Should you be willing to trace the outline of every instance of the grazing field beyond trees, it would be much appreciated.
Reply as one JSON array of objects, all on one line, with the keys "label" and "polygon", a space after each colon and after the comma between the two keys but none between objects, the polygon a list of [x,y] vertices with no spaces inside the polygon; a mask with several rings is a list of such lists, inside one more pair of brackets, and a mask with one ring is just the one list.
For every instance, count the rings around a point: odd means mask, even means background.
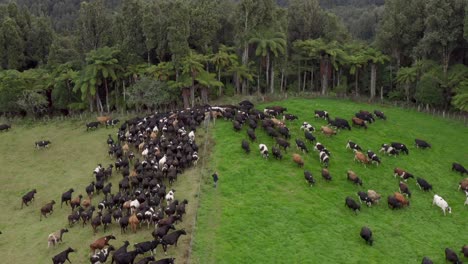
[{"label": "grazing field beyond trees", "polygon": [[[387,121],[378,120],[366,129],[354,127],[351,131],[339,131],[337,135],[329,138],[318,132],[313,133],[331,152],[329,169],[333,178],[332,182],[326,182],[321,178],[318,153],[314,151],[302,155],[305,161],[305,168],[300,168],[291,160],[292,153],[299,153],[294,144],[296,138],[304,139],[304,132],[298,129],[304,120],[319,128],[327,123],[324,119],[313,119],[314,110],[327,110],[333,118],[338,116],[350,120],[354,113],[362,109],[371,111],[380,108],[374,105],[359,104],[347,101],[294,99],[282,102],[274,102],[257,106],[258,110],[269,105],[280,105],[288,108],[287,112],[299,116],[299,120],[286,123],[292,132],[291,147],[280,162],[272,157],[271,150],[274,140],[266,135],[260,126],[256,129],[257,141],[250,144],[251,154],[245,154],[241,147],[242,139],[248,139],[245,126],[240,132],[235,132],[230,121],[217,120],[213,133],[215,144],[210,165],[219,175],[218,189],[212,188],[210,175],[205,175],[195,236],[193,263],[420,263],[424,255],[439,263],[445,263],[444,250],[447,246],[458,253],[463,245],[468,243],[466,239],[468,207],[464,206],[465,194],[457,189],[461,174],[450,171],[452,162],[458,162],[466,166],[468,161],[468,129],[463,124],[403,109],[380,107],[388,117]],[[387,196],[397,192],[399,180],[393,177],[394,167],[403,168],[433,185],[433,191],[423,192],[416,185],[415,179],[409,179],[408,184],[412,194],[410,207],[398,210],[390,210],[387,205]],[[344,205],[346,195],[358,200],[357,191],[375,189],[382,197],[380,204],[369,208],[363,204],[357,215]],[[378,167],[371,165],[366,167],[354,162],[352,151],[345,149],[348,139],[358,143],[364,150],[371,149],[381,157],[383,163]],[[389,143],[393,141],[404,143],[409,147],[409,155],[401,154],[396,157],[388,157],[378,152],[382,143]],[[433,194],[442,196],[452,208],[452,214],[443,215],[442,210],[432,204]],[[374,243],[371,248],[359,235],[362,226],[367,226],[373,231]],[[346,180],[346,172],[351,168],[363,181],[363,186],[359,187]],[[422,150],[414,147],[414,138],[424,139],[432,145],[432,149]],[[316,180],[315,186],[311,187],[304,180],[303,170],[310,170]],[[270,159],[264,160],[258,150],[259,143],[265,143],[270,151]],[[314,148],[308,143],[309,151]]]},{"label": "grazing field beyond trees", "polygon": [[[116,129],[101,127],[95,131],[86,131],[84,122],[56,121],[45,124],[25,125],[13,123],[11,131],[0,133],[0,171],[0,205],[4,212],[0,216],[0,249],[1,263],[52,263],[52,257],[70,246],[78,252],[70,253],[69,257],[73,264],[89,263],[90,244],[99,237],[112,234],[117,238],[109,243],[118,249],[126,239],[130,242],[129,250],[133,250],[133,244],[154,239],[151,235],[152,228],[148,230],[145,224],[134,234],[128,229],[127,234],[121,236],[119,224],[113,221],[110,228],[104,234],[102,225],[98,229],[98,233],[94,236],[90,223],[83,228],[80,222],[69,228],[67,218],[71,211],[70,205],[60,208],[61,194],[71,188],[75,190],[73,197],[82,194],[86,197],[85,187],[95,178],[92,172],[99,162],[106,167],[115,161],[107,155],[107,135],[112,134],[115,140]],[[184,221],[175,225],[177,229],[185,228],[188,234],[180,238],[177,249],[170,245],[167,257],[176,257],[176,263],[185,263],[187,257],[197,203],[196,194],[202,166],[186,170],[173,187],[176,191],[176,199],[189,201]],[[63,234],[63,242],[54,248],[47,248],[47,238],[49,234],[65,227],[70,231]],[[37,189],[35,201],[27,207],[21,208],[21,197],[33,188]],[[51,200],[55,200],[54,212],[39,222],[40,208]],[[111,180],[113,193],[118,192],[118,181],[122,179],[121,173],[114,170]],[[48,149],[35,149],[34,142],[39,140],[48,140],[52,142]],[[94,196],[93,203],[97,208],[97,204],[105,196],[101,193]],[[163,249],[159,245],[156,251],[156,259],[164,258]],[[196,138],[203,140],[203,132],[201,128]],[[201,155],[199,163],[204,163]],[[142,259],[141,254],[136,260]]]}]

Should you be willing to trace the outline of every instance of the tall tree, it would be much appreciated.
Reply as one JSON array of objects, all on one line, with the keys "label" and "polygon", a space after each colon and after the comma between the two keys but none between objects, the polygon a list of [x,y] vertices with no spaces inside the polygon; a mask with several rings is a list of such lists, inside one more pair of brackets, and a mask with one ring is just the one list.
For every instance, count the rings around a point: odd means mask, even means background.
[{"label": "tall tree", "polygon": [[291,0],[289,4],[288,11],[288,37],[289,41],[293,42],[296,40],[302,40],[318,38],[323,35],[323,24],[324,26],[323,10],[320,8],[318,0]]},{"label": "tall tree", "polygon": [[[217,73],[217,77],[218,81],[221,81],[221,71],[225,70],[238,61],[238,57],[237,55],[232,52],[234,52],[234,48],[221,45],[217,53],[216,53],[212,55],[210,60],[214,65],[216,69]],[[219,88],[218,96],[222,96],[222,86],[220,86]]]},{"label": "tall tree", "polygon": [[190,93],[191,107],[195,107],[195,81],[199,74],[203,71],[204,63],[206,59],[203,55],[199,54],[192,50],[190,50],[187,56],[183,58],[181,63],[182,67],[182,74],[191,77]]},{"label": "tall tree", "polygon": [[206,0],[194,0],[190,2],[190,33],[189,42],[191,46],[196,50],[202,53],[206,54],[211,52],[216,34],[219,29],[221,25],[219,21],[223,11],[220,8],[220,1]]},{"label": "tall tree", "polygon": [[77,23],[78,34],[77,35],[79,48],[82,55],[92,50],[95,50],[108,44],[110,38],[111,22],[108,12],[104,4],[104,0],[97,0],[90,2],[82,2],[80,6],[79,15]]},{"label": "tall tree", "polygon": [[365,52],[369,63],[371,67],[371,71],[370,90],[370,98],[372,99],[375,97],[376,93],[377,70],[377,64],[382,64],[389,60],[387,56],[383,54],[379,51],[371,47],[365,50]]},{"label": "tall tree", "polygon": [[189,19],[186,14],[189,12],[187,3],[181,0],[177,0],[169,2],[168,11],[170,13],[167,30],[168,38],[168,46],[172,56],[172,61],[177,69],[180,68],[181,62],[184,57],[189,53],[189,49],[188,40],[190,34]]},{"label": "tall tree", "polygon": [[4,19],[0,29],[0,40],[2,47],[3,52],[0,56],[2,56],[1,67],[7,69],[19,69],[23,66],[24,60],[24,52],[23,54],[25,44],[20,28],[12,18],[8,17]]},{"label": "tall tree", "polygon": [[405,91],[406,101],[409,102],[410,98],[410,87],[412,83],[416,82],[417,78],[417,69],[413,67],[403,67],[401,68],[400,68],[397,74],[397,82],[404,85]]},{"label": "tall tree", "polygon": [[143,59],[147,59],[147,55],[145,58],[145,53],[147,52],[145,35],[143,28],[143,6],[141,0],[124,0],[121,9],[121,11],[117,18],[117,23],[119,23],[120,34],[118,36],[118,43],[120,43],[123,59],[122,63],[126,65],[142,63]]}]

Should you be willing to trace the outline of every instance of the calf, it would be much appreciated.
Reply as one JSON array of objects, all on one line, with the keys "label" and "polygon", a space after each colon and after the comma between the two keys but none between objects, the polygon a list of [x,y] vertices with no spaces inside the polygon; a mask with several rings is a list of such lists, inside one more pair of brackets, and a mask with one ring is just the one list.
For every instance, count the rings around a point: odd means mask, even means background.
[{"label": "calf", "polygon": [[23,208],[23,204],[24,205],[28,206],[28,203],[34,200],[34,197],[37,192],[36,189],[34,189],[24,195],[23,197],[22,195],[22,200],[21,209]]},{"label": "calf", "polygon": [[436,204],[437,206],[441,208],[444,214],[444,217],[446,214],[445,212],[446,210],[451,214],[452,211],[451,208],[445,200],[441,197],[436,194],[434,196],[432,205]]},{"label": "calf", "polygon": [[298,154],[293,154],[293,159],[294,163],[296,163],[299,167],[303,167],[304,165],[304,161],[300,155]]},{"label": "calf", "polygon": [[329,165],[329,157],[327,153],[325,151],[321,151],[319,154],[321,164],[324,164],[325,167],[328,167]]},{"label": "calf", "polygon": [[154,251],[159,244],[160,244],[161,240],[157,239],[159,240],[155,240],[138,243],[134,244],[135,249],[140,251],[139,252],[142,254],[143,254],[146,252],[150,251],[152,256],[154,256]]},{"label": "calf", "polygon": [[462,264],[462,263],[459,259],[457,254],[452,250],[449,248],[445,248],[445,256],[446,260],[452,263],[457,264]]},{"label": "calf", "polygon": [[167,255],[167,249],[168,245],[175,245],[177,248],[177,242],[180,236],[182,235],[186,235],[186,231],[183,229],[181,229],[166,235],[163,237],[161,242],[162,244],[165,255]]},{"label": "calf", "polygon": [[301,130],[310,131],[308,132],[315,131],[315,128],[313,126],[306,122],[303,122],[303,123],[300,128]]},{"label": "calf", "polygon": [[48,148],[51,143],[51,141],[46,140],[44,141],[39,141],[35,142],[35,146],[37,149],[44,148]]},{"label": "calf", "polygon": [[354,200],[350,197],[346,197],[345,202],[345,206],[346,206],[352,210],[357,214],[357,211],[360,211],[360,205]]},{"label": "calf", "polygon": [[316,141],[316,139],[309,131],[305,131],[304,134],[305,137],[307,141],[309,141],[310,143],[314,143],[312,142]]},{"label": "calf", "polygon": [[248,141],[244,140],[242,140],[241,146],[242,148],[247,154],[250,153],[250,147]]},{"label": "calf", "polygon": [[376,164],[379,165],[380,165],[381,161],[379,157],[373,152],[370,150],[368,150],[367,153],[367,155],[371,162]]},{"label": "calf", "polygon": [[348,149],[362,151],[362,149],[359,145],[355,143],[350,140],[348,140],[346,147],[346,149]]},{"label": "calf", "polygon": [[321,174],[323,178],[327,181],[331,181],[332,179],[331,175],[330,174],[328,169],[326,168],[322,168]]},{"label": "calf", "polygon": [[237,132],[239,132],[242,128],[241,122],[240,124],[238,121],[233,121],[233,129]]},{"label": "calf", "polygon": [[408,185],[400,181],[399,185],[399,189],[402,194],[406,194],[409,197],[411,197],[411,193],[409,189]]},{"label": "calf", "polygon": [[304,176],[306,181],[309,185],[310,186],[314,185],[315,183],[315,179],[313,177],[311,172],[309,171],[304,171]]},{"label": "calf", "polygon": [[97,249],[102,250],[105,246],[109,246],[109,241],[113,239],[115,240],[116,239],[113,235],[109,235],[100,238],[96,240],[92,243],[90,245],[90,249],[92,253],[96,253],[95,252]]},{"label": "calf", "polygon": [[409,152],[408,148],[404,144],[396,142],[392,142],[391,145],[394,148],[398,151],[401,152],[403,152],[408,155],[409,153]]},{"label": "calf", "polygon": [[281,160],[283,156],[282,155],[280,149],[274,146],[272,148],[272,153],[275,159],[277,159]]},{"label": "calf", "polygon": [[432,190],[432,185],[428,183],[425,179],[418,177],[417,180],[417,184],[419,187],[421,189],[425,191],[426,191]]},{"label": "calf", "polygon": [[53,262],[53,264],[64,264],[67,259],[71,264],[71,262],[68,257],[69,253],[74,252],[76,251],[70,247],[67,248],[67,249],[58,254],[52,258]]},{"label": "calf", "polygon": [[363,120],[359,118],[355,117],[353,117],[352,120],[353,125],[354,125],[361,127],[365,127],[363,128],[367,129],[366,121]]},{"label": "calf", "polygon": [[374,114],[379,118],[383,120],[386,120],[386,116],[385,115],[382,111],[376,110],[374,110]]},{"label": "calf", "polygon": [[369,228],[365,226],[363,227],[362,228],[360,234],[361,238],[363,238],[366,242],[367,245],[368,243],[371,247],[373,244],[372,232]]},{"label": "calf", "polygon": [[0,127],[0,131],[5,131],[3,130],[9,131],[7,130],[11,129],[11,126],[7,124],[1,124]]},{"label": "calf", "polygon": [[362,185],[362,181],[356,174],[356,173],[350,170],[348,170],[347,173],[347,179],[353,182],[357,185],[363,186]]},{"label": "calf", "polygon": [[302,140],[298,139],[295,140],[297,148],[301,149],[303,151],[301,152],[308,153],[308,150],[306,145]]},{"label": "calf", "polygon": [[361,204],[363,201],[366,205],[370,207],[372,205],[372,201],[371,199],[366,192],[359,191],[357,194],[359,198]]},{"label": "calf", "polygon": [[89,122],[91,123],[86,123],[86,131],[90,130],[91,129],[97,129],[100,123],[98,122]]},{"label": "calf", "polygon": [[55,202],[53,199],[52,201],[43,206],[40,210],[41,213],[40,217],[40,221],[42,220],[42,216],[45,216],[43,217],[47,218],[47,214],[52,214],[53,210],[53,206],[55,203]]},{"label": "calf", "polygon": [[431,144],[430,144],[427,142],[423,140],[419,139],[415,139],[415,144],[417,148],[423,148],[421,149],[431,148]]},{"label": "calf", "polygon": [[456,171],[460,173],[463,177],[464,174],[468,174],[468,170],[464,168],[465,167],[458,163],[452,163],[452,171]]},{"label": "calf", "polygon": [[404,179],[405,183],[409,178],[414,178],[414,176],[410,173],[406,171],[403,169],[396,167],[398,168],[394,168],[394,177],[398,176],[403,179]]},{"label": "calf", "polygon": [[314,113],[315,118],[322,118],[326,120],[329,118],[329,113],[327,111],[321,110],[315,110]]},{"label": "calf", "polygon": [[264,144],[259,144],[259,147],[260,153],[262,156],[262,157],[266,159],[266,157],[267,159],[269,155],[268,154],[268,149],[266,145]]},{"label": "calf", "polygon": [[67,206],[68,205],[68,201],[71,201],[72,194],[74,191],[73,187],[72,189],[71,187],[70,189],[62,194],[61,199],[61,207],[62,209],[63,202],[65,202]]}]

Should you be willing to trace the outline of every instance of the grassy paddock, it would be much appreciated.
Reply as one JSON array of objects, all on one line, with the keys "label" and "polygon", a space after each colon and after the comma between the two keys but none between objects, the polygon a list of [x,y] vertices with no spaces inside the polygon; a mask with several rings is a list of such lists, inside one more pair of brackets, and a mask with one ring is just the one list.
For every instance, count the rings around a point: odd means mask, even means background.
[{"label": "grassy paddock", "polygon": [[[315,137],[332,152],[330,169],[334,181],[327,183],[321,178],[318,153],[313,151],[303,156],[305,160],[305,169],[298,168],[291,160],[291,154],[298,152],[294,145],[294,138],[304,138],[303,132],[298,129],[303,121],[311,122],[318,129],[326,121],[313,118],[313,109],[328,110],[333,117],[339,116],[348,119],[361,109],[374,111],[375,106],[344,101],[321,99],[312,100],[294,99],[278,103],[288,108],[288,112],[299,116],[299,120],[287,123],[293,135],[291,141],[292,149],[285,153],[283,161],[262,159],[258,151],[258,143],[266,143],[270,150],[274,142],[261,128],[257,129],[257,142],[251,145],[252,152],[247,156],[240,147],[241,140],[247,137],[245,128],[239,133],[234,132],[231,122],[219,120],[214,130],[215,145],[210,166],[219,172],[220,178],[218,189],[212,189],[211,176],[205,175],[195,236],[193,263],[419,263],[424,256],[428,256],[436,263],[444,263],[444,248],[449,247],[458,252],[466,240],[468,209],[463,206],[465,195],[456,190],[461,177],[450,170],[452,161],[467,165],[468,155],[466,144],[468,140],[468,130],[463,124],[404,109],[381,107],[389,118],[370,125],[368,130],[353,127],[352,131],[340,131],[336,137],[328,138],[317,132]],[[416,176],[423,177],[435,186],[433,192],[421,192],[412,178],[408,183],[413,194],[410,208],[393,211],[388,208],[386,202],[387,196],[398,190],[398,179],[393,178],[393,167],[405,168]],[[396,141],[409,145],[410,154],[393,158],[378,154],[382,159],[382,166],[365,168],[353,161],[353,152],[344,148],[349,139],[377,153],[381,144]],[[357,200],[356,191],[374,189],[383,195],[381,204],[370,208],[363,208],[357,216],[344,205],[345,196],[351,196]],[[432,205],[432,197],[435,192],[446,199],[454,212],[444,217],[440,209]],[[373,247],[367,246],[359,236],[360,228],[365,225],[373,230],[375,242]],[[347,169],[354,170],[363,180],[363,187],[357,187],[345,179]],[[303,169],[311,170],[317,181],[316,186],[310,187],[304,182]],[[432,143],[433,149],[419,150],[414,147],[414,138],[420,138]]]},{"label": "grassy paddock", "polygon": [[[125,239],[132,244],[152,239],[151,234],[152,229],[147,230],[145,226],[135,234],[130,231],[125,235],[120,235],[120,227],[114,222],[105,234],[101,226],[97,235],[93,235],[91,226],[89,224],[83,228],[79,224],[69,229],[67,217],[71,210],[69,206],[60,207],[60,198],[62,193],[70,188],[75,188],[74,197],[81,193],[86,196],[85,188],[93,179],[92,171],[99,162],[105,166],[114,161],[107,156],[106,138],[109,133],[115,134],[116,130],[102,127],[95,131],[85,132],[84,121],[78,122],[69,121],[59,122],[55,121],[33,125],[29,123],[13,124],[13,129],[8,132],[0,133],[0,167],[2,168],[0,176],[0,207],[5,209],[0,216],[0,249],[1,263],[50,263],[53,256],[70,246],[79,252],[70,254],[71,263],[89,263],[89,244],[99,237],[113,233],[118,241],[111,241],[112,245],[119,247]],[[177,191],[175,195],[178,200],[187,199],[189,202],[184,222],[177,224],[176,229],[185,228],[188,235],[180,237],[178,250],[169,246],[168,256],[177,257],[177,263],[185,263],[189,253],[189,247],[197,204],[197,189],[203,169],[199,166],[185,172],[174,186]],[[63,227],[67,227],[70,232],[63,235],[64,242],[55,248],[47,249],[47,235]],[[53,215],[39,222],[39,208],[52,199],[56,201]],[[36,201],[28,207],[20,209],[21,196],[33,188],[37,188]],[[34,142],[43,139],[53,141],[49,149],[39,150],[34,149]],[[114,173],[111,180],[113,193],[118,192],[118,182],[121,178],[121,173]],[[205,137],[202,130],[197,135],[200,146]],[[164,257],[162,249],[158,247],[156,257],[158,259]],[[97,204],[103,197],[102,193],[93,199],[93,204]],[[204,164],[201,158],[199,165]]]}]

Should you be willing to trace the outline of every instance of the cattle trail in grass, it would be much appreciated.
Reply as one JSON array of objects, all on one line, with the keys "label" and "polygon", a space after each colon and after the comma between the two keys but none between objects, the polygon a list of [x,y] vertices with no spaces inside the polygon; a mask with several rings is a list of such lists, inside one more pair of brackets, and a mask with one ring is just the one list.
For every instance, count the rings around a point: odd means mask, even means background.
[{"label": "cattle trail in grass", "polygon": [[[453,162],[467,167],[468,151],[463,147],[468,141],[468,130],[463,124],[402,109],[343,101],[322,99],[293,99],[285,101],[254,106],[261,112],[268,106],[281,106],[287,110],[283,112],[300,118],[291,120],[273,111],[275,118],[284,120],[285,126],[289,128],[291,140],[281,135],[277,136],[293,145],[296,138],[304,141],[307,148],[312,149],[319,142],[331,153],[327,169],[320,161],[319,151],[300,152],[295,146],[287,155],[291,157],[294,152],[300,153],[304,163],[303,168],[292,162],[291,158],[277,159],[264,159],[260,151],[246,152],[240,147],[242,140],[250,141],[246,132],[251,124],[246,123],[240,127],[239,133],[234,132],[231,122],[219,119],[213,130],[214,144],[212,165],[223,177],[223,184],[214,191],[207,178],[203,189],[194,243],[192,263],[310,263],[356,263],[364,260],[368,263],[421,263],[424,257],[438,263],[445,263],[445,248],[461,249],[466,243],[466,235],[460,230],[465,230],[468,209],[464,204],[467,199],[464,190],[468,184],[462,183],[464,175]],[[262,143],[266,150],[278,145],[278,140],[267,133],[262,125],[275,127],[270,122],[258,121],[255,146]],[[315,141],[308,141],[301,127],[305,122],[316,128],[329,127],[336,131],[336,135],[329,136],[318,131],[307,131],[315,137]],[[368,159],[366,167],[354,160],[355,154],[345,147],[348,141],[359,143],[362,160]],[[445,215],[438,206],[432,205],[436,193],[450,205],[452,212]],[[373,246],[366,246],[365,240],[371,236],[365,229],[361,238],[358,234],[363,226],[372,230]],[[362,186],[347,179],[347,170],[354,172],[362,180]],[[368,129],[350,125],[357,112]],[[351,208],[358,208],[362,196],[364,206],[360,206],[359,210],[350,209],[344,205],[346,197],[350,197]],[[407,173],[394,176],[396,168],[401,168]],[[317,115],[315,111],[327,111],[328,117]],[[423,139],[430,147],[419,141],[417,147],[414,139]],[[418,177],[432,186],[432,190],[421,181],[417,182]],[[373,120],[364,115],[375,113]],[[388,204],[389,196],[392,203],[393,211]],[[323,175],[312,180],[311,175]],[[329,175],[334,177],[328,182]]]}]

